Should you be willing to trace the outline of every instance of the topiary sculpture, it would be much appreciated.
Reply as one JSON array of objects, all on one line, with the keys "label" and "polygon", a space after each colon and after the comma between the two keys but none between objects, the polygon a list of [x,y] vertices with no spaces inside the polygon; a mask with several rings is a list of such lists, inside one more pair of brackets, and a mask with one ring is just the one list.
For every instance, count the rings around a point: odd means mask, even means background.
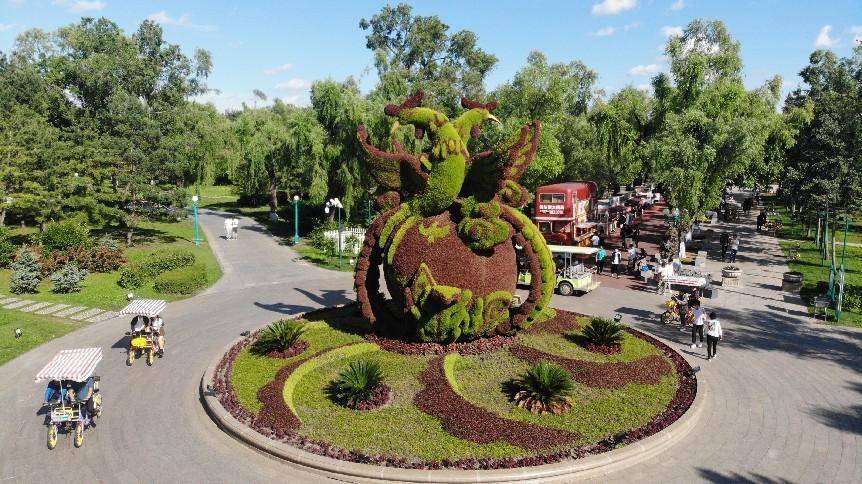
[{"label": "topiary sculpture", "polygon": [[[449,342],[496,334],[506,334],[554,314],[548,305],[555,283],[554,265],[543,237],[533,223],[518,210],[528,199],[527,191],[517,182],[535,157],[540,133],[539,120],[526,124],[514,144],[470,155],[466,145],[484,121],[497,119],[491,114],[497,103],[480,104],[464,98],[461,105],[468,110],[454,120],[433,109],[420,106],[423,94],[420,90],[400,105],[388,104],[384,113],[395,118],[395,127],[405,123],[413,126],[418,140],[428,133],[431,149],[418,155],[407,152],[398,141],[392,141],[393,152],[384,151],[370,145],[365,125],[358,128],[359,141],[369,157],[371,171],[380,188],[377,200],[381,213],[367,230],[355,273],[355,286],[364,317],[382,333],[424,341]],[[530,295],[519,308],[510,308],[517,280],[516,244],[524,249],[532,279]],[[381,266],[392,301],[387,301],[378,288]]]}]

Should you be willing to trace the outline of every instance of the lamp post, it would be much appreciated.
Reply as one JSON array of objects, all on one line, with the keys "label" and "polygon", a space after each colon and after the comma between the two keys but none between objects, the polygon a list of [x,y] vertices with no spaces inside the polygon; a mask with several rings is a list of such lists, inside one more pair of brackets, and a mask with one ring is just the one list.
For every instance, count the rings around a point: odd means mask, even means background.
[{"label": "lamp post", "polygon": [[194,243],[199,246],[201,241],[199,234],[198,217],[198,205],[199,197],[195,194],[192,198],[193,209],[194,221]]},{"label": "lamp post", "polygon": [[299,196],[294,194],[293,200],[295,212],[294,216],[295,226],[294,245],[298,244],[300,239],[298,232],[298,216]]},{"label": "lamp post", "polygon": [[338,239],[337,244],[339,259],[338,267],[341,267],[342,257],[341,234],[342,230],[341,217],[341,210],[343,206],[342,202],[336,197],[327,201],[325,208],[325,213],[329,214],[330,207],[338,209]]}]

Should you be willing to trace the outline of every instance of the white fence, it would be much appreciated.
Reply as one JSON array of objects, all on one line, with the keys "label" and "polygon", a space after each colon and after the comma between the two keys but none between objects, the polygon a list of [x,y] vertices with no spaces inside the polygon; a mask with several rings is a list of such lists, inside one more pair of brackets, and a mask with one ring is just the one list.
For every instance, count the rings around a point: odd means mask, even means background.
[{"label": "white fence", "polygon": [[[354,235],[359,242],[354,245],[353,253],[358,254],[364,241],[366,229],[357,227],[350,228],[346,228],[341,231],[341,250],[345,251],[347,246],[346,241],[350,235]],[[337,247],[338,244],[339,236],[339,230],[331,230],[324,232],[324,236],[334,241]]]}]

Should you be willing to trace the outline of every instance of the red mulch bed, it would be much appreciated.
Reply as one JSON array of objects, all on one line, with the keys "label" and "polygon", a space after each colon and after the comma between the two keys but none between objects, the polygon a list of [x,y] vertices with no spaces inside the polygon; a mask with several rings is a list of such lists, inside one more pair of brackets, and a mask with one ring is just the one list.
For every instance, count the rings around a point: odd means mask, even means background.
[{"label": "red mulch bed", "polygon": [[[279,438],[273,431],[254,425],[256,416],[240,404],[236,397],[231,381],[233,363],[237,355],[252,342],[257,333],[233,346],[224,356],[215,369],[213,385],[222,404],[235,418],[270,438],[318,455],[346,461],[384,466],[414,469],[453,469],[476,470],[514,468],[547,464],[604,453],[621,445],[627,445],[661,431],[682,416],[692,404],[696,395],[697,387],[696,379],[691,373],[691,368],[684,358],[665,344],[650,336],[628,327],[628,332],[655,345],[671,360],[680,378],[680,386],[665,410],[641,427],[609,437],[595,444],[567,449],[551,453],[515,458],[492,458],[427,461],[384,455],[371,455],[356,451],[350,451],[333,446],[327,442],[312,440],[287,429]],[[435,379],[443,378],[445,385],[449,386],[442,372],[442,357],[436,359],[438,366],[436,371],[425,370],[438,375]]]},{"label": "red mulch bed", "polygon": [[474,405],[463,398],[454,391],[446,378],[443,367],[443,355],[433,359],[420,377],[425,387],[414,397],[414,404],[427,414],[440,420],[443,428],[449,433],[459,438],[478,443],[489,443],[503,441],[512,445],[531,450],[539,450],[562,445],[577,439],[579,434],[563,430],[540,426],[503,418],[494,413]]},{"label": "red mulch bed", "polygon": [[600,345],[588,342],[587,342],[582,346],[589,351],[606,355],[610,355],[617,354],[621,352],[621,344]]},{"label": "red mulch bed", "polygon": [[651,384],[658,384],[662,378],[671,373],[671,366],[664,357],[657,355],[653,355],[631,362],[623,362],[603,363],[565,358],[543,352],[527,346],[517,344],[508,349],[514,356],[531,363],[536,363],[542,361],[551,361],[565,368],[571,373],[574,380],[587,386],[614,389],[619,389],[630,383]]},{"label": "red mulch bed", "polygon": [[577,318],[585,316],[577,313],[561,310],[556,310],[556,316],[548,320],[537,323],[528,328],[525,332],[534,334],[539,333],[563,333],[580,329],[581,325]]},{"label": "red mulch bed", "polygon": [[276,358],[280,358],[285,359],[290,358],[299,354],[306,350],[309,346],[308,342],[304,340],[299,340],[283,352],[277,351],[272,351],[266,354],[267,357]]},{"label": "red mulch bed", "polygon": [[365,339],[380,346],[384,350],[391,352],[408,355],[443,355],[456,352],[462,355],[474,355],[498,350],[516,343],[517,339],[515,336],[506,336],[498,335],[490,337],[482,338],[467,342],[459,342],[444,344],[429,342],[407,342],[374,334],[366,334]]},{"label": "red mulch bed", "polygon": [[355,410],[362,411],[378,409],[387,405],[392,402],[393,396],[391,388],[384,384],[379,384],[374,390],[370,398],[355,405],[347,405],[347,407]]}]

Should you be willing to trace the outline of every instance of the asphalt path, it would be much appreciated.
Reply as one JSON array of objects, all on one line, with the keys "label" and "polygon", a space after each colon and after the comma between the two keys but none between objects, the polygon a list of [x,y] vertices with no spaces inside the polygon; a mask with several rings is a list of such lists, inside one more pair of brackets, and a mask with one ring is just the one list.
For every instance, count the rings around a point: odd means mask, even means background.
[{"label": "asphalt path", "polygon": [[[197,386],[206,367],[240,333],[284,316],[354,300],[351,274],[320,269],[300,261],[295,253],[253,222],[244,218],[237,241],[223,239],[223,215],[203,210],[200,218],[223,268],[224,277],[204,294],[169,305],[165,313],[168,349],[152,368],[138,360],[131,369],[125,365],[125,318],[93,324],[37,348],[0,367],[0,416],[0,482],[44,482],[58,479],[71,482],[322,482],[309,474],[247,448],[220,431],[203,411]],[[707,380],[711,391],[700,424],[690,436],[653,461],[607,476],[602,481],[647,482],[857,482],[862,474],[862,372],[862,331],[813,326],[795,301],[775,291],[784,263],[776,260],[774,239],[752,233],[748,226],[733,227],[745,233],[739,262],[748,280],[745,289],[727,292],[709,305],[721,311],[726,334],[718,360],[706,364],[702,348],[688,349],[688,334],[657,325],[655,317],[664,297],[645,291],[635,282],[628,288],[603,287],[583,297],[555,297],[553,305],[586,313],[609,315],[620,312],[624,322],[653,333],[681,352],[691,364],[703,367],[699,377]],[[33,382],[34,375],[59,349],[101,345],[105,356],[99,367],[105,410],[96,427],[85,432],[85,445],[77,450],[63,434],[55,450],[46,449],[44,416],[37,414],[44,386]],[[713,261],[710,270],[720,270],[721,262]]]}]

